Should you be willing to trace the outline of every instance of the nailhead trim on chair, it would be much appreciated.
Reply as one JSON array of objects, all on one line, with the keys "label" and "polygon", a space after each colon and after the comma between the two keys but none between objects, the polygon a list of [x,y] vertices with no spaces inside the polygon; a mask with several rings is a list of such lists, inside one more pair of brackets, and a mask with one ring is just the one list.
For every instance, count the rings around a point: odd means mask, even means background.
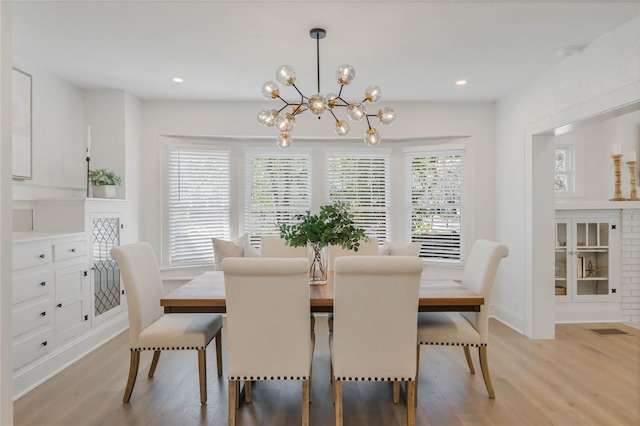
[{"label": "nailhead trim on chair", "polygon": [[486,343],[476,344],[457,343],[439,342],[426,342],[420,341],[419,344],[422,345],[435,345],[456,346],[467,346],[480,347],[484,347],[488,345]]},{"label": "nailhead trim on chair", "polygon": [[373,377],[375,378],[369,377],[334,377],[338,380],[343,381],[391,381],[395,382],[398,381],[413,381],[416,379],[414,378],[393,378],[389,377],[383,378]]},{"label": "nailhead trim on chair", "polygon": [[227,380],[234,381],[245,381],[250,380],[248,381],[261,380],[306,380],[310,378],[307,376],[296,376],[298,377],[290,376],[270,376],[272,377],[266,376],[263,377],[259,376],[239,376],[235,377],[230,375]]},{"label": "nailhead trim on chair", "polygon": [[153,347],[144,347],[142,348],[133,348],[129,349],[132,351],[136,351],[138,352],[148,350],[158,351],[163,350],[202,350],[206,348],[204,347],[157,347],[159,348]]}]

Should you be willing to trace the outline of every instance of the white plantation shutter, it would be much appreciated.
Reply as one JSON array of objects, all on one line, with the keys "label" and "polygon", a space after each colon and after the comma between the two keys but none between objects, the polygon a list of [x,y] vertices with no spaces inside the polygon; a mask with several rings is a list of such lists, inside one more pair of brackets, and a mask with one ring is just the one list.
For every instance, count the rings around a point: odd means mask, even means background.
[{"label": "white plantation shutter", "polygon": [[249,233],[251,241],[254,246],[259,246],[261,235],[279,235],[277,224],[281,222],[290,222],[293,216],[297,214],[303,214],[310,209],[311,201],[311,150],[289,150],[283,152],[248,150],[245,156],[246,189],[245,194],[245,231]]},{"label": "white plantation shutter", "polygon": [[379,241],[388,239],[390,227],[390,150],[377,149],[375,152],[326,150],[326,185],[328,202],[344,201],[350,204],[356,226],[361,227],[370,237],[377,237]]},{"label": "white plantation shutter", "polygon": [[169,246],[171,266],[209,263],[213,263],[212,237],[229,239],[230,233],[230,163],[228,151],[199,148],[170,148],[168,153],[169,179]]},{"label": "white plantation shutter", "polygon": [[464,242],[462,225],[463,219],[464,150],[451,150],[447,151],[422,151],[405,153],[407,171],[408,171],[410,194],[409,206],[411,226],[411,240],[422,242],[420,256],[429,260],[452,261],[460,261]]}]

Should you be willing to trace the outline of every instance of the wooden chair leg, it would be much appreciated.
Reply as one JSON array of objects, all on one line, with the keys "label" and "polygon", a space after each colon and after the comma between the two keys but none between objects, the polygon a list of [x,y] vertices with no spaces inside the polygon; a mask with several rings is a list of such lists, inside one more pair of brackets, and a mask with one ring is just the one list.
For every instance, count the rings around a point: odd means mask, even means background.
[{"label": "wooden chair leg", "polygon": [[310,390],[311,386],[310,379],[305,379],[302,383],[302,426],[309,426],[310,408]]},{"label": "wooden chair leg", "polygon": [[140,356],[140,351],[131,351],[130,362],[130,367],[128,379],[123,399],[123,403],[128,403],[130,399],[136,381],[139,364]]},{"label": "wooden chair leg", "polygon": [[215,335],[216,352],[217,366],[217,370],[218,376],[222,376],[223,372],[222,365],[222,329]]},{"label": "wooden chair leg", "polygon": [[421,350],[421,346],[419,343],[417,346],[416,352],[417,350],[416,357],[416,369],[415,390],[415,396],[416,394],[415,402],[416,407],[417,405],[417,398],[418,390],[419,378],[420,358]]},{"label": "wooden chair leg", "polygon": [[156,369],[161,352],[160,350],[155,350],[154,353],[151,365],[149,370],[148,377],[153,377]]},{"label": "wooden chair leg", "polygon": [[486,387],[488,392],[491,399],[495,399],[495,395],[493,387],[491,381],[489,372],[487,351],[487,347],[482,345],[479,349],[479,356],[481,369]]},{"label": "wooden chair leg", "polygon": [[336,426],[343,426],[343,416],[342,393],[342,381],[339,379],[334,379],[334,389],[335,401],[334,399],[335,407],[335,422]]},{"label": "wooden chair leg", "polygon": [[415,426],[416,412],[416,380],[406,382],[407,388],[407,426]]},{"label": "wooden chair leg", "polygon": [[245,381],[244,384],[244,397],[245,403],[249,404],[250,403],[252,402],[252,381]]},{"label": "wooden chair leg", "polygon": [[394,404],[398,404],[400,399],[400,382],[398,381],[394,381],[393,384],[393,402]]},{"label": "wooden chair leg", "polygon": [[474,370],[473,360],[472,360],[469,346],[465,346],[463,347],[464,351],[466,360],[471,374],[475,374],[475,368]]},{"label": "wooden chair leg", "polygon": [[235,426],[236,422],[236,418],[238,387],[238,381],[229,380],[228,383],[228,426]]},{"label": "wooden chair leg", "polygon": [[200,393],[201,403],[204,404],[207,402],[207,390],[206,367],[206,349],[198,350],[199,379],[200,387]]}]

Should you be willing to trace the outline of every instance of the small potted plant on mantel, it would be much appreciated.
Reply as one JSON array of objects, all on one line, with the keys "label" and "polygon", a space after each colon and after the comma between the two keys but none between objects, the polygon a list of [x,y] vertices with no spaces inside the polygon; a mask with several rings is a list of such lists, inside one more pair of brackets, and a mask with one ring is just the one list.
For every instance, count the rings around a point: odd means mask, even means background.
[{"label": "small potted plant on mantel", "polygon": [[309,274],[311,284],[325,284],[327,279],[328,256],[327,249],[329,245],[339,246],[344,249],[357,251],[362,240],[368,240],[364,230],[356,227],[353,223],[353,217],[346,202],[337,201],[332,204],[321,206],[319,215],[312,215],[310,211],[294,216],[293,220],[297,222],[292,224],[279,223],[280,235],[285,241],[287,245],[294,247],[308,247],[310,266]]},{"label": "small potted plant on mantel", "polygon": [[89,171],[89,180],[92,186],[92,193],[95,198],[115,198],[116,194],[116,186],[120,186],[122,184],[122,180],[120,176],[113,172],[105,169],[97,169]]}]

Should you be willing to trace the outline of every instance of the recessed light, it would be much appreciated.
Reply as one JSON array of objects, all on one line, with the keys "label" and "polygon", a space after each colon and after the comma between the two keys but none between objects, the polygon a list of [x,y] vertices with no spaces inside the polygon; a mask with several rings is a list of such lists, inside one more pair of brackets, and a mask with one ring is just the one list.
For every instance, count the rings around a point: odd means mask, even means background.
[{"label": "recessed light", "polygon": [[174,77],[172,80],[173,82],[178,83],[182,83],[184,80],[182,78],[178,77]]},{"label": "recessed light", "polygon": [[467,81],[465,80],[458,80],[457,82],[456,80],[456,85],[462,86],[460,85],[466,85],[467,83]]}]

